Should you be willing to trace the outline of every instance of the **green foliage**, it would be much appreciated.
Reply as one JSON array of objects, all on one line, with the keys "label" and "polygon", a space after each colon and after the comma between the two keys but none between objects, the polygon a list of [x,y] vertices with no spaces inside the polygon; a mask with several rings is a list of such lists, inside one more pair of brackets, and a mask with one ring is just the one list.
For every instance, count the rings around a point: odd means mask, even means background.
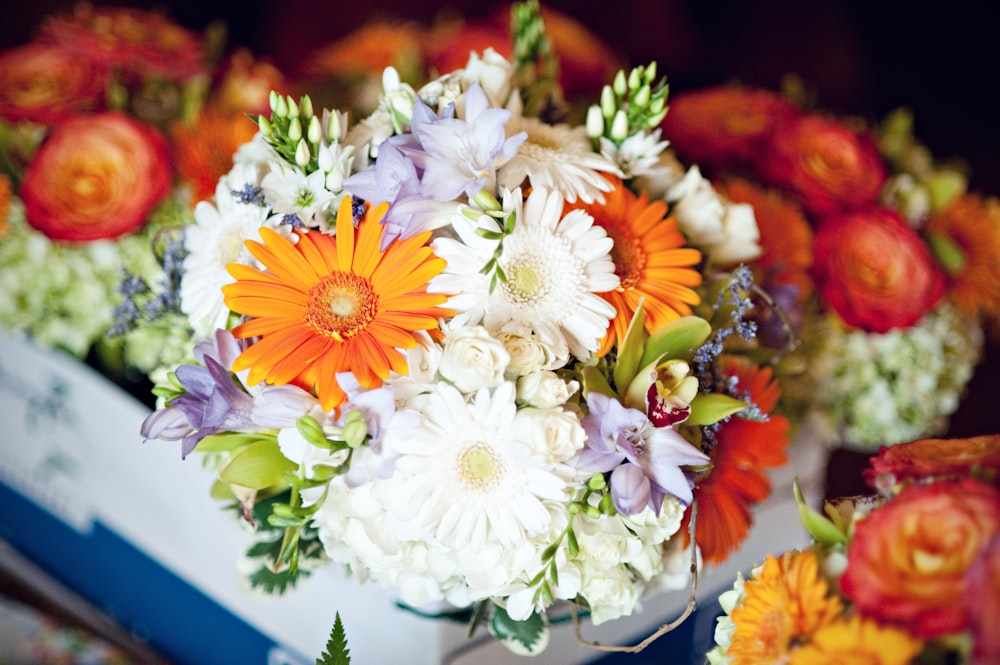
[{"label": "green foliage", "polygon": [[350,665],[350,658],[346,634],[338,612],[335,617],[335,621],[329,638],[326,646],[326,650],[316,661],[316,665]]},{"label": "green foliage", "polygon": [[549,629],[547,620],[543,614],[534,613],[527,619],[523,621],[516,621],[510,617],[504,609],[498,606],[494,605],[492,609],[489,624],[489,630],[492,635],[507,646],[512,652],[522,655],[536,655],[542,652],[548,644],[549,638]]}]

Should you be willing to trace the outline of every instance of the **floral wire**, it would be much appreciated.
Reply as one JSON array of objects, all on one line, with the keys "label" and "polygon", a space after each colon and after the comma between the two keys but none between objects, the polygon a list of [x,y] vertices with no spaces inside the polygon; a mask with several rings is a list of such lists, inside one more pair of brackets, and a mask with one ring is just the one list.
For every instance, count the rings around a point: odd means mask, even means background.
[{"label": "floral wire", "polygon": [[633,645],[604,645],[597,642],[587,640],[582,634],[581,626],[575,604],[571,606],[574,629],[578,642],[581,646],[601,651],[614,652],[639,653],[662,636],[672,631],[684,623],[697,607],[697,585],[698,581],[697,550],[695,535],[697,519],[697,499],[691,502],[691,519],[688,527],[691,551],[690,570],[692,581],[687,605],[681,615],[671,622],[662,625],[654,632],[637,644]]}]

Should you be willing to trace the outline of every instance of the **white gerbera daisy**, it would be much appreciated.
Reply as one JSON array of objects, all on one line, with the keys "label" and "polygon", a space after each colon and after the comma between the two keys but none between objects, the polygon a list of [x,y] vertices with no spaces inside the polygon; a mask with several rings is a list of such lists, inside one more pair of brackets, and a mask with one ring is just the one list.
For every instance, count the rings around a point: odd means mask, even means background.
[{"label": "white gerbera daisy", "polygon": [[498,176],[498,185],[508,189],[520,187],[526,178],[534,188],[554,189],[562,193],[566,201],[572,203],[579,199],[586,203],[603,202],[603,192],[610,192],[614,186],[600,174],[605,173],[621,177],[621,173],[615,164],[602,155],[593,151],[584,126],[572,127],[565,124],[549,125],[536,118],[515,116],[506,123],[507,136],[513,136],[523,131],[527,133],[527,139],[519,148],[517,154],[500,168]]},{"label": "white gerbera daisy", "polygon": [[490,276],[482,274],[482,269],[493,255],[497,243],[478,237],[471,222],[457,215],[453,223],[461,240],[442,238],[433,242],[434,252],[447,261],[447,267],[432,283],[431,289],[439,292],[460,294],[449,301],[448,306],[463,314],[455,325],[482,324],[494,335],[513,322],[533,331],[550,348],[568,347],[570,353],[582,359],[598,348],[598,343],[615,314],[614,308],[597,294],[613,290],[619,282],[610,253],[613,242],[585,211],[575,209],[563,216],[563,196],[559,193],[536,188],[522,204],[520,190],[505,194],[504,208],[513,210],[516,220],[513,232],[504,238],[499,263],[507,279],[490,290]]},{"label": "white gerbera daisy", "polygon": [[551,517],[544,501],[564,501],[568,485],[546,463],[531,456],[531,447],[516,434],[524,430],[514,425],[522,412],[516,409],[514,385],[507,381],[493,392],[482,388],[468,404],[457,389],[441,382],[429,396],[422,411],[423,424],[401,436],[388,432],[383,444],[399,453],[391,482],[397,486],[391,510],[399,520],[414,530],[407,539],[420,540],[430,538],[455,549],[483,550],[489,543],[507,547],[548,529]]},{"label": "white gerbera daisy", "polygon": [[185,230],[185,244],[188,254],[184,261],[184,275],[181,285],[181,309],[187,316],[198,337],[208,337],[218,328],[225,328],[229,312],[224,305],[222,287],[234,281],[225,268],[230,263],[242,263],[255,266],[259,265],[245,247],[245,240],[259,238],[259,228],[267,223],[268,210],[265,206],[246,200],[246,193],[235,189],[224,178],[217,187],[213,204],[204,200],[196,205],[194,212],[196,223]]}]

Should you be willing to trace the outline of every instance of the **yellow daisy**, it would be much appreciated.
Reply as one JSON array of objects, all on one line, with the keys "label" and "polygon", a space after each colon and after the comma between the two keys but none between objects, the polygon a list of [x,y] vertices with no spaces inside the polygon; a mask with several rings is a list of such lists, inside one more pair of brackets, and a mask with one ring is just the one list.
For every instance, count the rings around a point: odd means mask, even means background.
[{"label": "yellow daisy", "polygon": [[874,621],[855,616],[849,619],[834,622],[819,629],[812,637],[811,642],[794,651],[790,660],[791,665],[908,665],[921,651],[924,645],[921,640],[900,629],[880,625]]},{"label": "yellow daisy", "polygon": [[247,241],[247,249],[267,268],[267,272],[241,264],[229,264],[229,272],[237,281],[223,288],[226,306],[249,319],[231,331],[238,338],[259,338],[234,361],[233,371],[249,370],[247,381],[251,386],[262,381],[276,385],[291,383],[314,391],[324,409],[337,408],[346,396],[335,375],[350,371],[364,388],[378,387],[390,372],[407,373],[407,361],[402,351],[418,344],[414,332],[437,329],[438,319],[453,313],[439,307],[449,296],[426,293],[427,282],[443,270],[446,261],[434,256],[427,244],[429,232],[391,243],[384,251],[380,250],[383,226],[379,223],[388,206],[383,204],[366,213],[358,228],[354,228],[350,198],[344,198],[337,213],[337,237],[316,231],[299,233],[296,245],[268,228],[261,228],[262,243]]}]

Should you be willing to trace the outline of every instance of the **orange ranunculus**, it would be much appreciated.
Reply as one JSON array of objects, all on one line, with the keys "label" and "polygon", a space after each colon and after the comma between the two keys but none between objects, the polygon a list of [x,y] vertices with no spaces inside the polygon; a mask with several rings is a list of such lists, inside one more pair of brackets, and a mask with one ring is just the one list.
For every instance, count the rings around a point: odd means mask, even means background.
[{"label": "orange ranunculus", "polygon": [[908,327],[918,322],[940,299],[944,285],[943,275],[919,236],[893,211],[879,207],[829,218],[819,227],[814,238],[814,259],[813,272],[817,289],[825,302],[848,324],[871,332],[884,333],[891,329]]},{"label": "orange ranunculus", "polygon": [[967,575],[966,601],[971,613],[970,621],[973,640],[971,665],[988,665],[1000,662],[1000,633],[997,629],[1000,624],[1000,549],[1000,537],[996,537],[980,554]]},{"label": "orange ranunculus", "polygon": [[886,623],[904,625],[915,635],[928,639],[965,630],[969,626],[970,610],[965,600],[968,571],[989,542],[1000,535],[1000,490],[972,478],[912,485],[856,523],[853,537],[848,547],[848,566],[841,579],[841,589],[860,613]]},{"label": "orange ranunculus", "polygon": [[95,7],[86,1],[76,5],[73,12],[49,16],[40,28],[39,41],[57,44],[100,66],[119,69],[140,75],[162,78],[177,82],[204,72],[202,40],[198,34],[188,30],[161,13],[126,7]]},{"label": "orange ranunculus", "polygon": [[9,221],[8,216],[10,212],[12,191],[10,179],[6,174],[0,173],[0,238],[4,237],[8,232],[9,228]]},{"label": "orange ranunculus", "polygon": [[104,92],[104,74],[89,62],[56,45],[33,43],[4,51],[0,56],[0,117],[9,121],[27,120],[42,124],[51,124],[75,114],[96,108]]},{"label": "orange ranunculus", "polygon": [[804,115],[776,126],[769,134],[766,147],[755,155],[755,162],[761,179],[767,184],[792,193],[809,213],[822,216],[866,207],[874,203],[888,173],[872,136],[856,130],[841,122],[818,115]]},{"label": "orange ranunculus", "polygon": [[172,140],[172,153],[179,178],[188,184],[192,191],[192,204],[210,199],[215,192],[220,178],[232,168],[234,155],[240,146],[252,140],[258,126],[244,115],[214,106],[209,106],[201,113],[196,122],[190,124],[175,120],[170,127],[170,136]]},{"label": "orange ranunculus", "polygon": [[168,193],[171,183],[171,173],[165,139],[152,128],[117,112],[106,112],[101,114],[75,117],[55,125],[28,168],[20,190],[28,223],[55,240],[84,241],[114,238],[141,226],[157,203]]},{"label": "orange ranunculus", "polygon": [[919,480],[932,477],[968,476],[975,470],[980,478],[987,478],[996,484],[1000,479],[1000,433],[961,439],[925,439],[883,447],[878,454],[870,460],[871,468],[864,471],[866,482],[878,489],[891,486],[904,480]]},{"label": "orange ranunculus", "polygon": [[669,139],[673,148],[685,159],[710,168],[720,168],[749,162],[766,138],[772,127],[788,118],[797,117],[800,111],[790,100],[767,90],[732,86],[721,86],[686,92],[670,96],[669,110],[662,124],[665,138]]}]

